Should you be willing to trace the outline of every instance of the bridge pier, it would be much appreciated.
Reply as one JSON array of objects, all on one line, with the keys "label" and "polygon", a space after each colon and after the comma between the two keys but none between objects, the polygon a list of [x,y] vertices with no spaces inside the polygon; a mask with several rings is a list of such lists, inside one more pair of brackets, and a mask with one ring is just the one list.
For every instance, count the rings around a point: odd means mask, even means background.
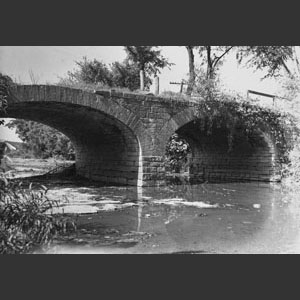
[{"label": "bridge pier", "polygon": [[112,91],[99,91],[95,92],[57,86],[41,85],[23,86],[19,85],[14,88],[8,98],[8,105],[7,114],[0,117],[18,118],[35,121],[55,128],[70,138],[76,150],[76,173],[92,180],[104,181],[108,184],[118,184],[144,186],[157,186],[164,185],[167,179],[164,158],[165,151],[168,140],[176,132],[190,144],[192,150],[191,157],[190,176],[200,181],[241,181],[246,180],[271,181],[275,174],[281,168],[278,162],[277,147],[273,137],[257,133],[249,140],[243,135],[243,131],[235,135],[233,149],[228,148],[228,132],[226,124],[212,129],[210,136],[202,130],[195,113],[199,107],[197,101],[158,97],[151,95]]},{"label": "bridge pier", "polygon": [[142,175],[142,182],[140,182],[141,186],[160,186],[165,184],[166,171],[165,170],[164,160],[163,156],[143,156],[142,159],[143,174]]}]

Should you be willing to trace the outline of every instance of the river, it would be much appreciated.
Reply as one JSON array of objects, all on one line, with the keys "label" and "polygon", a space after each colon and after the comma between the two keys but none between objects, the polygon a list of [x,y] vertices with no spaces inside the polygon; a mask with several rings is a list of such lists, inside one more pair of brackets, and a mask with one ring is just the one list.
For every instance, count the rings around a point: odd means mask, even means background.
[{"label": "river", "polygon": [[51,247],[37,253],[105,253],[109,254],[120,253],[189,253],[193,254],[202,253],[220,254],[225,253],[300,253],[300,202],[296,192],[287,192],[280,183],[232,183],[212,184],[208,183],[193,185],[185,184],[181,185],[171,184],[167,186],[158,188],[150,187],[145,188],[114,186],[103,186],[86,181],[60,181],[49,182],[49,190],[47,194],[50,199],[60,200],[60,207],[53,210],[52,213],[64,213],[75,219],[78,224],[78,229],[75,233],[61,239],[57,239]]}]

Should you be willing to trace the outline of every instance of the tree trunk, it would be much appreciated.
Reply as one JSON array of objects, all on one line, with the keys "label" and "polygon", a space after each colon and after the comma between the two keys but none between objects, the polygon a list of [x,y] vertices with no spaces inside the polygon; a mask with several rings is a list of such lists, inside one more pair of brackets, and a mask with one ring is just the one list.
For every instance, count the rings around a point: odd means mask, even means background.
[{"label": "tree trunk", "polygon": [[155,95],[159,95],[159,77],[157,76],[155,76],[154,81],[155,89],[155,93],[154,91]]},{"label": "tree trunk", "polygon": [[140,90],[143,91],[144,91],[144,76],[145,78],[144,70],[141,69],[140,72]]},{"label": "tree trunk", "polygon": [[293,46],[293,50],[294,58],[296,62],[297,72],[298,70],[298,77],[300,74],[300,64],[298,58],[298,56],[296,50],[296,46]]},{"label": "tree trunk", "polygon": [[208,46],[206,47],[207,51],[207,70],[206,79],[213,79],[214,75],[213,62],[211,56],[211,46]]},{"label": "tree trunk", "polygon": [[186,95],[191,95],[195,82],[195,72],[194,59],[193,46],[186,46],[187,52],[188,52],[189,62],[189,79],[187,89]]}]

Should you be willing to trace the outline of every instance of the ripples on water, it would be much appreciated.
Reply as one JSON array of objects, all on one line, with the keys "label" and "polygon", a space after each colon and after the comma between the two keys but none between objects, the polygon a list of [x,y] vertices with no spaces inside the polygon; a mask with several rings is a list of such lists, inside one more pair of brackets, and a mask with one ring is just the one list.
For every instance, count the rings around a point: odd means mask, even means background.
[{"label": "ripples on water", "polygon": [[149,233],[148,238],[124,248],[117,244],[110,248],[80,248],[67,245],[56,249],[57,253],[71,251],[105,253],[226,253],[300,253],[299,224],[299,203],[297,193],[285,193],[280,184],[258,183],[226,183],[222,184],[172,185],[166,187],[154,188],[78,186],[58,187],[50,188],[48,197],[55,199],[62,199],[62,207],[56,212],[90,214],[82,217],[89,226],[96,226],[96,224],[112,229],[123,235],[129,232],[142,233]]},{"label": "ripples on water", "polygon": [[[188,185],[190,184],[174,185],[157,188],[145,188],[106,186],[97,186],[87,182],[82,182],[58,179],[50,181],[45,184],[50,187],[48,194],[50,199],[60,200],[61,206],[53,212],[70,214],[76,218],[84,234],[80,236],[80,240],[90,236],[89,244],[84,247],[69,241],[54,248],[50,251],[57,253],[212,253],[300,253],[299,222],[300,218],[299,193],[294,191],[287,191],[281,184],[259,183],[233,183]],[[54,166],[54,161],[14,159],[18,178],[42,174],[46,169]],[[181,183],[183,178],[175,178]],[[85,233],[92,232],[92,236]]]}]

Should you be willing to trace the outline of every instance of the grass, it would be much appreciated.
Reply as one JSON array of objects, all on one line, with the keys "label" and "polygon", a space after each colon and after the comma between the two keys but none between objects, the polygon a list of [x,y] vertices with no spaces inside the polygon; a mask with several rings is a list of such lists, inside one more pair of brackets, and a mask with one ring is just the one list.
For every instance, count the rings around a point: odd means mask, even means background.
[{"label": "grass", "polygon": [[49,200],[46,195],[47,191],[46,187],[42,185],[34,188],[32,184],[26,186],[20,181],[9,181],[2,172],[0,175],[0,254],[14,254],[33,253],[37,248],[49,246],[55,237],[61,234],[65,234],[75,230],[76,226],[74,222],[64,216],[59,216],[45,213],[58,205],[58,201]]}]

